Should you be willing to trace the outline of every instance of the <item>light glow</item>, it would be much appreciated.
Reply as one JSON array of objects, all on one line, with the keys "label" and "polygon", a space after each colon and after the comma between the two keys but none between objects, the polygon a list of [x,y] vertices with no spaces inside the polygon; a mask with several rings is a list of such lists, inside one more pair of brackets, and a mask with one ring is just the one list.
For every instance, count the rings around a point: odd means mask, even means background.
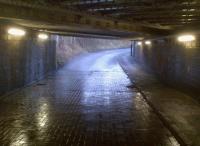
[{"label": "light glow", "polygon": [[8,34],[15,36],[23,36],[27,33],[22,29],[16,28],[12,28],[8,29]]},{"label": "light glow", "polygon": [[179,36],[178,39],[179,42],[187,42],[194,41],[195,40],[195,36],[191,35],[181,35],[183,36]]},{"label": "light glow", "polygon": [[142,42],[138,42],[137,45],[140,46],[142,45]]},{"label": "light glow", "polygon": [[151,41],[145,41],[146,46],[147,45],[151,45]]},{"label": "light glow", "polygon": [[48,35],[44,33],[40,33],[39,35],[38,33],[38,38],[42,40],[47,40],[49,36]]}]

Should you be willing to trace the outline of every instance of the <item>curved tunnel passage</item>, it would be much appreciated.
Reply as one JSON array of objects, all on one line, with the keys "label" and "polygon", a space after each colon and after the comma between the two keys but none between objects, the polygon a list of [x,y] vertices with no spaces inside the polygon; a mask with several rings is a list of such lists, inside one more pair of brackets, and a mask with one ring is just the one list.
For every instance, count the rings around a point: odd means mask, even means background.
[{"label": "curved tunnel passage", "polygon": [[129,49],[122,49],[120,50],[114,50],[104,51],[77,56],[56,73],[47,77],[47,79],[41,81],[36,85],[31,86],[5,98],[0,98],[0,145],[20,146],[23,145],[60,145],[83,146],[177,146],[179,145],[170,132],[166,129],[162,123],[142,97],[136,90],[127,88],[130,82],[118,63],[118,57],[129,53]]}]

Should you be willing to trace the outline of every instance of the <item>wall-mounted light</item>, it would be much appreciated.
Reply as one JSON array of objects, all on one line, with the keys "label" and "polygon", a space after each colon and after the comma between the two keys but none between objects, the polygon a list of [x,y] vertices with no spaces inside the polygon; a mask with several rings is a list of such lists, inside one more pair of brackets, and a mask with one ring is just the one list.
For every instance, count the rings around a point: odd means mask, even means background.
[{"label": "wall-mounted light", "polygon": [[25,30],[17,28],[9,28],[8,30],[8,34],[15,36],[24,36],[26,34]]},{"label": "wall-mounted light", "polygon": [[183,36],[179,36],[178,39],[179,42],[190,42],[195,40],[196,39],[194,35],[181,35]]},{"label": "wall-mounted light", "polygon": [[40,33],[39,35],[38,33],[38,38],[42,40],[46,40],[50,37],[48,35],[44,33]]},{"label": "wall-mounted light", "polygon": [[146,46],[147,45],[151,45],[151,41],[145,41]]},{"label": "wall-mounted light", "polygon": [[142,46],[142,42],[140,41],[141,42],[137,42],[138,47],[139,46]]}]

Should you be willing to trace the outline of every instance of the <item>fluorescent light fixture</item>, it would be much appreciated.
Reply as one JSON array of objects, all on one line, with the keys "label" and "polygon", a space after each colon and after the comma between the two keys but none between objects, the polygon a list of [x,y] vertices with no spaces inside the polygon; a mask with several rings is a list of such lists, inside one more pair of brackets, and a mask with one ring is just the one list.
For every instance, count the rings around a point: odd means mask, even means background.
[{"label": "fluorescent light fixture", "polygon": [[9,28],[8,30],[8,34],[15,36],[23,36],[27,33],[22,29],[16,28]]},{"label": "fluorescent light fixture", "polygon": [[42,40],[44,40],[48,39],[49,36],[48,35],[44,33],[40,33],[39,35],[38,33],[38,38]]},{"label": "fluorescent light fixture", "polygon": [[187,42],[194,41],[196,39],[194,35],[181,35],[183,36],[179,36],[178,39],[179,42]]},{"label": "fluorescent light fixture", "polygon": [[137,42],[137,45],[140,46],[142,45],[142,42]]},{"label": "fluorescent light fixture", "polygon": [[146,46],[147,45],[151,45],[151,41],[145,41]]}]

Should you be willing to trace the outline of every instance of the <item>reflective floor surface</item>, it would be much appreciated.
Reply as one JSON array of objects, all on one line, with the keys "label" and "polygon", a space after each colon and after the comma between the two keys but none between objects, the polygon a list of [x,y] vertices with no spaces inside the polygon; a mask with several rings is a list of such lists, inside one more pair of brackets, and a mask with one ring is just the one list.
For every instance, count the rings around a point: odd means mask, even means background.
[{"label": "reflective floor surface", "polygon": [[35,85],[29,87],[9,96],[0,98],[0,146],[65,146],[151,146],[179,146],[176,140],[168,130],[164,127],[162,123],[142,97],[136,90],[127,88],[130,82],[126,75],[120,67],[117,60],[118,56],[129,53],[129,50],[114,50],[95,53],[79,56],[73,59],[64,67],[58,71],[55,75],[51,75],[46,79]]}]

